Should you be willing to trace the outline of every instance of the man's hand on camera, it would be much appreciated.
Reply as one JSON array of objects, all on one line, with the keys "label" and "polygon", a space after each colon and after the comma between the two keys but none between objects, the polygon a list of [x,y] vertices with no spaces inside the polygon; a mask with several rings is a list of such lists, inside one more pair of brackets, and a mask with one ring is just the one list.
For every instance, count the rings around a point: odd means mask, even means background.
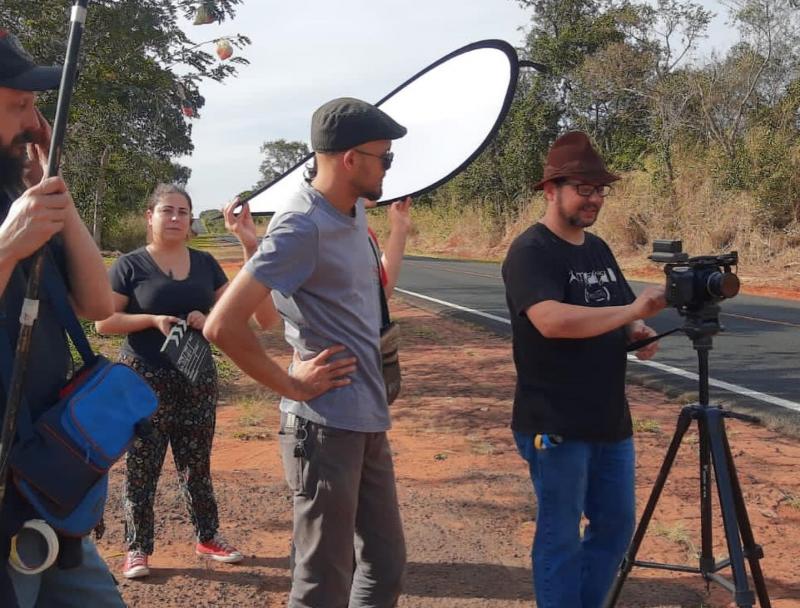
[{"label": "man's hand on camera", "polygon": [[330,357],[345,350],[345,346],[337,345],[326,349],[314,357],[305,361],[295,352],[291,373],[294,389],[293,394],[286,396],[298,401],[307,401],[320,395],[331,389],[348,385],[351,381],[348,376],[356,370],[356,357],[347,357],[330,361]]},{"label": "man's hand on camera", "polygon": [[657,286],[652,285],[645,288],[643,292],[639,295],[631,305],[635,314],[635,319],[646,319],[654,316],[666,307],[665,288],[663,285]]},{"label": "man's hand on camera", "polygon": [[48,178],[26,190],[10,207],[7,217],[0,227],[0,259],[15,263],[28,257],[41,247],[55,234],[61,231],[74,208],[73,200],[61,176]]},{"label": "man's hand on camera", "polygon": [[[628,342],[631,343],[649,338],[658,334],[656,331],[642,322],[638,320],[630,326],[628,332]],[[655,355],[659,348],[659,342],[655,341],[637,350],[635,353],[638,359],[643,360],[649,360]]]}]

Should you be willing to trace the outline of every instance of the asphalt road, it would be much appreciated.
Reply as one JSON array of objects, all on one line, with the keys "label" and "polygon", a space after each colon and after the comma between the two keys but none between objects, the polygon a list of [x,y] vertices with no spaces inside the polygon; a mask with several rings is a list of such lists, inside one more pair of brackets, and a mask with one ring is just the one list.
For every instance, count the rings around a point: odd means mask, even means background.
[{"label": "asphalt road", "polygon": [[[740,295],[723,303],[720,320],[726,331],[715,336],[710,356],[711,402],[724,404],[740,410],[800,421],[800,303],[769,298]],[[408,256],[405,261],[397,289],[404,296],[447,314],[482,325],[493,331],[511,336],[499,264],[445,260]],[[690,339],[682,332],[662,339],[659,353],[650,365],[631,358],[628,374],[645,383],[677,393],[697,393],[697,355]],[[659,332],[683,325],[683,320],[674,309],[670,308],[647,322]],[[647,284],[631,282],[636,292]]]}]

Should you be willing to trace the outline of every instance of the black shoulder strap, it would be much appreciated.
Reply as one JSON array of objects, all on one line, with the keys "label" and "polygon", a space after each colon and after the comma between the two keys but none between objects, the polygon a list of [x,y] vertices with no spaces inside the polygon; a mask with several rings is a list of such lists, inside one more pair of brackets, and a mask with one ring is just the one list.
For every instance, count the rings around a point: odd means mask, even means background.
[{"label": "black shoulder strap", "polygon": [[68,295],[63,276],[57,266],[48,247],[46,253],[45,266],[43,270],[43,284],[51,299],[55,315],[60,325],[66,330],[82,359],[85,365],[93,364],[97,357],[92,350],[87,338],[76,316]]},{"label": "black shoulder strap", "polygon": [[382,322],[381,330],[388,327],[391,321],[390,320],[389,311],[384,289],[381,280],[381,269],[382,267],[376,246],[371,236],[368,236],[370,247],[376,260],[378,271],[378,284],[379,296],[381,304]]}]

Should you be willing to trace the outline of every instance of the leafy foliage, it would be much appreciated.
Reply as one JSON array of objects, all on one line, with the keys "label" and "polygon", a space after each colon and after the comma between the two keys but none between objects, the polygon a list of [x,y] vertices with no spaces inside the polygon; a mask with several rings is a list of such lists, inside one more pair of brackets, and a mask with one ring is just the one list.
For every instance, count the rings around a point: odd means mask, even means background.
[{"label": "leafy foliage", "polygon": [[531,187],[540,179],[545,154],[555,138],[565,131],[579,129],[589,133],[613,170],[647,170],[669,209],[677,203],[675,185],[685,154],[691,153],[695,162],[710,166],[720,189],[751,191],[758,207],[758,221],[780,229],[800,219],[800,13],[790,0],[729,0],[729,19],[738,27],[740,39],[726,54],[699,65],[693,56],[714,14],[693,0],[518,0],[520,5],[530,10],[531,20],[521,57],[549,66],[549,74],[524,74],[506,122],[487,150],[462,174],[430,196],[427,202],[460,200],[482,201],[497,218],[518,212],[531,195]]},{"label": "leafy foliage", "polygon": [[[95,225],[95,238],[100,240],[102,223],[112,227],[116,219],[131,211],[140,211],[149,192],[158,181],[186,182],[189,170],[175,164],[170,159],[192,152],[191,121],[205,104],[199,88],[204,80],[222,81],[235,75],[238,67],[248,63],[242,56],[222,61],[204,49],[208,41],[196,43],[180,27],[179,17],[191,19],[198,11],[198,3],[190,0],[96,0],[91,3],[82,42],[78,80],[72,103],[63,167],[74,197],[88,225]],[[4,0],[0,8],[0,23],[16,32],[28,50],[42,63],[61,63],[65,55],[70,5],[62,0]],[[218,21],[233,18],[241,0],[219,0],[206,7]],[[55,108],[55,93],[43,95],[41,106],[45,115],[52,119]],[[250,43],[245,36],[230,36],[225,41],[240,49]]]},{"label": "leafy foliage", "polygon": [[260,151],[264,156],[259,168],[261,178],[256,187],[267,185],[285,173],[308,155],[310,151],[306,143],[298,141],[288,141],[284,139],[263,142]]}]

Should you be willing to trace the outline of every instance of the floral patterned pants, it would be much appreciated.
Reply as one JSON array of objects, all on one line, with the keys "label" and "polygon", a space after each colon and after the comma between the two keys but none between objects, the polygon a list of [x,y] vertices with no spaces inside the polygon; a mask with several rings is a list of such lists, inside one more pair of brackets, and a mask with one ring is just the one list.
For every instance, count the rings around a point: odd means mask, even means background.
[{"label": "floral patterned pants", "polygon": [[128,550],[138,550],[151,555],[154,547],[154,502],[157,484],[164,461],[168,444],[170,444],[180,484],[198,541],[205,542],[214,537],[218,528],[218,513],[210,473],[210,457],[215,426],[218,391],[216,368],[201,372],[194,385],[175,368],[155,366],[124,354],[118,360],[134,369],[146,379],[158,396],[159,406],[152,419],[153,432],[146,438],[136,438],[126,457],[127,472],[124,488],[125,538]]}]

